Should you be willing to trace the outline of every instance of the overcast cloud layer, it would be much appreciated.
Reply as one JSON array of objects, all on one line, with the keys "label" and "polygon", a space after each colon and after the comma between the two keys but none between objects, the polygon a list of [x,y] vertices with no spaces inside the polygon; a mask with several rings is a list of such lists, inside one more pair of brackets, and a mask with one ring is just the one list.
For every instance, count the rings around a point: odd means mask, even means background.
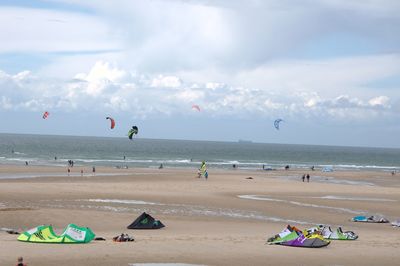
[{"label": "overcast cloud layer", "polygon": [[[396,139],[400,131],[399,119],[400,103],[400,35],[394,34],[400,27],[400,3],[396,1],[286,1],[89,1],[71,1],[42,2],[38,7],[27,4],[0,6],[0,31],[8,40],[0,43],[0,114],[17,120],[6,127],[0,128],[1,132],[22,132],[18,123],[26,113],[36,112],[39,120],[43,111],[74,116],[76,123],[83,124],[89,120],[110,115],[118,117],[126,123],[142,123],[150,129],[142,137],[230,140],[245,138],[265,142],[269,142],[400,147]],[[108,135],[97,128],[85,131],[51,124],[58,129],[36,128],[34,121],[24,121],[24,133]],[[163,134],[157,130],[157,126],[166,123],[182,132]],[[231,133],[235,123],[245,123],[252,132]],[[285,124],[277,136],[272,124],[275,118],[284,118]],[[193,130],[200,123],[209,130]],[[200,112],[192,108],[195,103],[201,107]],[[59,124],[66,123],[60,119]]]}]

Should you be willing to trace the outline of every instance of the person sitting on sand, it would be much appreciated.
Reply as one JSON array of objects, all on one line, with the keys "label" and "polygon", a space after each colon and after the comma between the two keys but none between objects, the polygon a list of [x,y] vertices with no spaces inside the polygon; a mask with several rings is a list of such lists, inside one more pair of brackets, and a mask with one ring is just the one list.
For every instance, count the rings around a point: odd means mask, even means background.
[{"label": "person sitting on sand", "polygon": [[16,266],[27,266],[27,264],[24,264],[23,261],[23,257],[18,257]]}]

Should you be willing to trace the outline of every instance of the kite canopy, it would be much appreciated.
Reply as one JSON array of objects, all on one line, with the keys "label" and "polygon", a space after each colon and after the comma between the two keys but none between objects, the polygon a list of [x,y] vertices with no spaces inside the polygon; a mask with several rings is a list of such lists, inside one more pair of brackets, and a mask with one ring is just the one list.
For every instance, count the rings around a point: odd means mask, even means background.
[{"label": "kite canopy", "polygon": [[45,119],[47,119],[48,115],[49,117],[49,112],[47,111],[46,110],[43,114],[42,118]]},{"label": "kite canopy", "polygon": [[126,227],[129,229],[159,229],[165,227],[165,225],[161,223],[161,221],[155,219],[150,215],[145,212],[143,212],[139,217],[128,226]]},{"label": "kite canopy", "polygon": [[58,243],[62,244],[83,243],[88,243],[94,239],[95,235],[90,228],[86,227],[80,227],[74,224],[69,224],[64,230],[60,236],[55,234],[51,225],[44,225],[38,226],[27,231],[21,234],[18,238],[19,241],[27,242],[44,243]]},{"label": "kite canopy", "polygon": [[336,240],[356,240],[359,236],[352,231],[347,231],[343,232],[342,228],[340,227],[339,226],[336,230],[332,230],[330,226],[322,225],[318,225],[314,227],[306,230],[306,234],[314,234],[316,233],[322,235],[323,239]]},{"label": "kite canopy", "polygon": [[351,219],[351,221],[356,222],[362,222],[379,223],[389,223],[389,220],[384,217],[379,216],[375,216],[371,215],[373,216],[356,216]]},{"label": "kite canopy", "polygon": [[201,110],[199,106],[200,105],[192,105],[192,109],[195,109],[200,112]]},{"label": "kite canopy", "polygon": [[400,219],[398,220],[396,220],[391,223],[392,226],[395,227],[400,227]]},{"label": "kite canopy", "polygon": [[110,129],[114,129],[115,125],[115,120],[114,119],[110,117],[106,117],[106,119],[109,119],[111,123],[110,127],[112,128]]},{"label": "kite canopy", "polygon": [[284,119],[279,119],[281,118],[277,119],[274,121],[274,125],[277,130],[279,130],[280,122],[284,121],[282,120]]},{"label": "kite canopy", "polygon": [[282,232],[268,239],[267,242],[270,244],[274,244],[287,246],[300,247],[317,248],[326,246],[330,244],[330,241],[324,240],[318,233],[313,233],[306,235],[300,230],[293,226],[288,225]]},{"label": "kite canopy", "polygon": [[134,135],[138,134],[138,127],[136,126],[132,126],[132,130],[131,128],[128,132],[128,138],[131,139],[132,139]]}]

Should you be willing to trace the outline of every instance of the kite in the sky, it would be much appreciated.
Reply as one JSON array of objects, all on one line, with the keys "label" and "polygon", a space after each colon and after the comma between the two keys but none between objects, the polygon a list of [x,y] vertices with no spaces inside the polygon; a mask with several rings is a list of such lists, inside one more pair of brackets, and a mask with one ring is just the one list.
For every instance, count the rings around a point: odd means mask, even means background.
[{"label": "kite in the sky", "polygon": [[192,105],[192,109],[195,109],[199,111],[200,113],[201,110],[199,106],[197,105]]},{"label": "kite in the sky", "polygon": [[132,140],[133,136],[137,134],[138,134],[138,127],[136,126],[132,126],[132,127],[128,132],[128,138]]},{"label": "kite in the sky", "polygon": [[279,130],[280,122],[284,121],[282,120],[284,119],[277,119],[274,121],[274,125],[277,130]]},{"label": "kite in the sky", "polygon": [[111,123],[111,128],[112,130],[115,126],[115,122],[114,119],[110,117],[106,117],[106,119],[109,119]]},{"label": "kite in the sky", "polygon": [[44,112],[42,117],[44,118],[42,119],[47,119],[48,115],[49,117],[49,113],[50,112],[46,111]]}]

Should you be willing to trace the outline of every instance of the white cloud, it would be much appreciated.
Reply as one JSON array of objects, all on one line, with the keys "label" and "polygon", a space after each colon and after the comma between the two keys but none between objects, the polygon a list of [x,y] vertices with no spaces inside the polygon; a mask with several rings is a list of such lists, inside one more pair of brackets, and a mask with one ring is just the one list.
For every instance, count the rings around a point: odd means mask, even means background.
[{"label": "white cloud", "polygon": [[390,99],[386,96],[379,96],[374,98],[373,98],[368,101],[369,105],[373,107],[377,107],[390,108]]},{"label": "white cloud", "polygon": [[151,82],[151,87],[158,87],[173,88],[177,88],[181,86],[182,84],[182,82],[178,77],[174,76],[167,76],[159,75],[158,77],[154,78]]},{"label": "white cloud", "polygon": [[[0,81],[2,96],[0,109],[29,110],[59,109],[63,111],[80,111],[126,113],[142,118],[154,116],[189,115],[193,103],[201,106],[203,114],[210,116],[261,117],[289,116],[294,117],[330,117],[334,119],[350,118],[361,120],[384,114],[396,114],[391,106],[392,98],[385,95],[375,95],[369,98],[362,95],[354,96],[342,94],[332,97],[321,94],[316,91],[307,90],[290,93],[238,86],[212,82],[198,83],[185,82],[177,76],[161,76],[143,75],[125,70],[105,62],[98,62],[86,73],[81,73],[75,76],[75,80],[63,83],[58,80],[47,80],[46,78],[36,77],[31,72],[22,72],[15,75],[0,72]],[[352,79],[348,82],[354,85]]]}]

